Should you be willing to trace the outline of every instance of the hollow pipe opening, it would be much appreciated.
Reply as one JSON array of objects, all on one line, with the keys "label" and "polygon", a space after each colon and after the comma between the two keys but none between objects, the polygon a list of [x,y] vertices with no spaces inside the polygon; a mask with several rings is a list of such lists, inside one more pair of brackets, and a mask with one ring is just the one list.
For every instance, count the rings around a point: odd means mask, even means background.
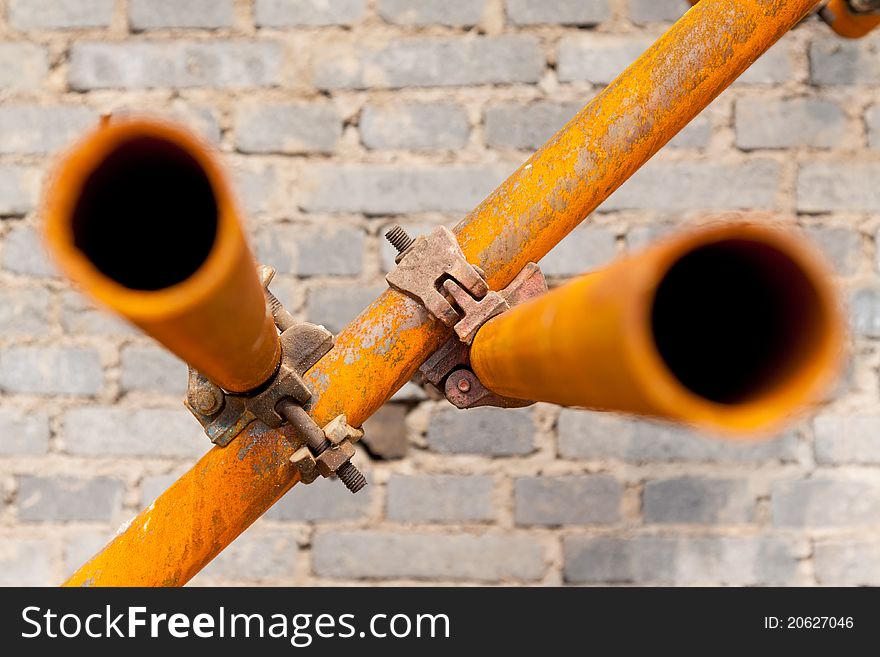
[{"label": "hollow pipe opening", "polygon": [[215,242],[218,225],[218,203],[206,172],[193,156],[177,144],[157,136],[135,136],[116,146],[86,178],[72,215],[73,245],[103,274],[129,289],[152,291],[166,288],[186,280],[204,264]]},{"label": "hollow pipe opening", "polygon": [[815,361],[815,355],[824,351],[834,332],[833,312],[806,270],[787,253],[773,245],[757,240],[731,238],[705,244],[685,253],[673,262],[657,287],[651,310],[651,327],[656,348],[671,373],[692,393],[715,403],[733,405],[757,401],[789,384],[803,374]]}]

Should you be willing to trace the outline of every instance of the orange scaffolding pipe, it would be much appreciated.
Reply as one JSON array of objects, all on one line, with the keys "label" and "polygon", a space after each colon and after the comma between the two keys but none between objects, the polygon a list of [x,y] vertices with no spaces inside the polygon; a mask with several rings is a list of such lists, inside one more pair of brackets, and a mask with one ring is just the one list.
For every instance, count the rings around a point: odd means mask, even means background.
[{"label": "orange scaffolding pipe", "polygon": [[[702,0],[453,229],[469,261],[483,268],[492,289],[502,288],[530,261],[538,261],[773,44],[814,8],[815,0]],[[261,430],[252,426],[227,447],[212,449],[99,553],[64,584],[138,586],[183,585],[296,483],[295,471],[288,462],[291,451],[282,431]],[[320,426],[344,412],[352,425],[359,426],[414,374],[419,365],[448,337],[448,329],[429,318],[422,307],[404,295],[389,289],[340,333],[333,349],[304,377],[314,393],[307,409]]]}]

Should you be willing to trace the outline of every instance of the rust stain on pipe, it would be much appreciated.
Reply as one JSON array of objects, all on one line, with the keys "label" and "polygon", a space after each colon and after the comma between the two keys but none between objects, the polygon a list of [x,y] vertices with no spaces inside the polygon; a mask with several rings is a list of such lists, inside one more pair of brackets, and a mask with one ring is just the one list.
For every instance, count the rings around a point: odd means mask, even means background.
[{"label": "rust stain on pipe", "polygon": [[646,415],[688,424],[739,438],[770,434],[794,413],[816,399],[836,372],[842,351],[843,323],[830,282],[831,273],[801,238],[764,224],[725,222],[661,241],[644,252],[583,276],[490,320],[477,334],[471,349],[471,365],[482,383],[498,394],[565,405]]},{"label": "rust stain on pipe", "polygon": [[244,392],[257,387],[273,375],[280,358],[279,340],[256,273],[256,264],[242,232],[239,212],[225,173],[209,149],[186,131],[163,122],[140,119],[114,119],[104,124],[71,149],[50,181],[44,199],[45,232],[49,248],[63,271],[89,294],[145,331],[189,364],[229,391]]},{"label": "rust stain on pipe", "polygon": [[[468,259],[484,269],[494,290],[505,286],[527,262],[540,259],[768,48],[813,8],[814,0],[704,0],[682,17],[669,31],[454,229]],[[304,376],[314,393],[308,410],[321,425],[344,411],[353,425],[360,424],[413,375],[420,363],[449,336],[446,327],[427,317],[415,301],[390,289],[341,332],[333,349]],[[228,542],[278,499],[277,480],[261,480],[241,492],[248,497],[226,513],[227,522],[238,525],[235,532],[202,534],[174,533],[171,538],[156,532],[138,543],[125,538],[130,528],[77,574],[77,581],[94,584],[131,583],[125,576],[127,560],[161,558],[148,583],[164,584],[163,573],[181,569],[176,561],[192,559],[191,543],[211,544],[210,554],[199,552],[198,568],[222,550]],[[190,482],[199,468],[205,503],[195,511],[204,517],[220,512],[221,498],[211,503],[212,493],[228,485],[218,464],[227,462],[215,447],[183,480]],[[264,460],[290,472],[286,456],[270,443],[253,449],[265,452]],[[172,488],[155,503],[171,510],[182,489]],[[199,569],[188,566],[182,570],[190,575]],[[170,510],[166,525],[174,525]]]},{"label": "rust stain on pipe", "polygon": [[298,481],[296,471],[289,466],[288,459],[292,452],[284,430],[267,430],[259,423],[252,423],[227,449],[214,448],[140,514],[101,552],[84,565],[65,582],[64,586],[183,586]]}]

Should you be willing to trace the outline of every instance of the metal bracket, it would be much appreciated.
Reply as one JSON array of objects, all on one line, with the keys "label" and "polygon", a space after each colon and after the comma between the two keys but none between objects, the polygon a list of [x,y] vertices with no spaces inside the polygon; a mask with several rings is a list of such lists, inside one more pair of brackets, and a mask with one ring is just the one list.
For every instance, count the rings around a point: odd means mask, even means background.
[{"label": "metal bracket", "polygon": [[256,391],[245,394],[227,393],[196,370],[190,368],[187,395],[184,403],[202,425],[213,444],[224,446],[253,421],[259,420],[271,428],[278,428],[286,422],[275,409],[280,399],[289,398],[300,404],[307,402],[312,395],[301,376],[333,347],[333,335],[323,326],[295,322],[267,288],[275,270],[264,266],[259,271],[267,296],[267,303],[280,330],[281,358],[275,374]]},{"label": "metal bracket", "polygon": [[312,452],[308,444],[304,444],[291,455],[290,461],[299,472],[301,481],[306,484],[312,483],[319,474],[328,477],[338,474],[340,469],[349,462],[354,453],[354,444],[364,436],[363,430],[352,427],[348,424],[345,414],[336,417],[321,430],[325,439],[331,444],[326,447],[316,457]]},{"label": "metal bracket", "polygon": [[278,428],[287,423],[291,428],[295,450],[289,461],[298,470],[302,483],[312,483],[319,474],[327,477],[337,476],[351,492],[356,492],[366,485],[366,479],[350,460],[355,454],[353,444],[363,436],[363,431],[347,424],[345,416],[340,415],[321,429],[302,406],[311,398],[311,392],[303,380],[304,373],[318,362],[333,346],[333,335],[322,326],[297,322],[268,288],[275,271],[270,267],[262,266],[257,269],[265,291],[267,306],[280,333],[281,356],[279,365],[272,377],[257,390],[246,394],[232,394],[225,391],[194,369],[190,368],[187,396],[184,403],[202,425],[213,444],[224,447],[251,423],[258,420],[271,428]]},{"label": "metal bracket", "polygon": [[[483,406],[493,406],[507,408],[523,407],[535,403],[531,401],[502,397],[485,388],[470,367],[469,345],[453,336],[423,363],[419,371],[425,382],[434,386],[454,405],[461,409]],[[546,281],[539,267],[534,263],[528,263],[507,287],[498,293],[505,302],[505,307],[511,307],[547,291]],[[473,325],[472,334],[486,321],[496,313]]]},{"label": "metal bracket", "polygon": [[391,287],[414,298],[424,306],[432,316],[453,329],[463,342],[470,344],[478,327],[488,319],[506,310],[509,306],[502,296],[490,290],[481,270],[468,262],[455,237],[449,229],[440,226],[427,235],[408,242],[396,259],[397,267],[386,275],[386,280]]}]

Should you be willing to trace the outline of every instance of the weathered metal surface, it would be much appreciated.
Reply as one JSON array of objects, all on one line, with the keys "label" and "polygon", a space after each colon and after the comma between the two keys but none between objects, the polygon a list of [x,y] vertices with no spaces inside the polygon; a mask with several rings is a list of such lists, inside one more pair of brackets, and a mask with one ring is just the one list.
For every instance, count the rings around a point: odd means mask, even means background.
[{"label": "weathered metal surface", "polygon": [[[813,0],[704,0],[686,14],[644,54],[454,229],[467,260],[483,268],[492,289],[504,287],[527,263],[541,258],[765,51],[813,8]],[[69,584],[183,584],[281,496],[295,482],[296,470],[287,463],[292,451],[277,432],[267,431],[255,442],[250,429],[239,439],[250,448],[247,465],[230,468],[229,456],[236,448],[214,449],[155,503],[166,513],[164,522],[137,522],[72,578]],[[433,319],[417,301],[395,290],[387,290],[339,335],[332,350],[303,377],[313,394],[306,407],[320,426],[342,413],[357,427],[410,379],[422,362],[450,336],[450,329]],[[149,569],[131,569],[131,562],[151,561]],[[259,476],[242,477],[251,466]],[[216,526],[209,519],[223,518]]]},{"label": "weathered metal surface", "polygon": [[212,449],[166,491],[128,524],[100,553],[71,576],[65,586],[181,586],[189,580],[298,481],[297,472],[289,463],[295,438],[289,429],[269,430],[253,422],[230,447]]},{"label": "weathered metal surface", "polygon": [[419,237],[401,253],[397,267],[386,275],[386,280],[391,287],[416,299],[435,317],[448,327],[456,325],[461,316],[439,288],[447,280],[452,279],[478,299],[485,297],[489,290],[480,272],[466,260],[454,235],[446,228],[441,226],[424,236]]},{"label": "weathered metal surface", "polygon": [[[623,259],[524,303],[489,321],[478,333],[470,351],[471,367],[481,382],[496,394],[573,406],[650,415],[737,435],[766,433],[817,397],[835,373],[842,346],[842,323],[830,281],[831,273],[800,238],[767,224],[726,222],[665,239],[642,253]],[[674,333],[681,335],[688,328],[701,326],[702,336],[676,343],[678,353],[688,352],[707,364],[695,378],[693,360],[685,367],[663,355],[663,325],[658,325],[658,291],[671,268],[698,251],[717,264],[687,270],[694,276],[704,275],[708,282],[678,289],[673,313],[683,305],[694,308],[695,317],[682,318]],[[741,317],[773,339],[767,346],[750,340],[750,334],[730,336],[724,331]],[[717,390],[720,385],[712,380],[744,381],[735,397],[720,399],[700,394],[700,390]],[[724,354],[742,354],[744,349],[759,354],[748,376],[739,377],[742,358],[725,359]],[[717,315],[713,291],[721,305],[731,309],[727,314]],[[769,290],[771,302],[763,302],[763,290]]]},{"label": "weathered metal surface", "polygon": [[[486,388],[479,380],[470,368],[469,347],[471,340],[465,341],[454,335],[423,363],[418,371],[426,382],[441,391],[452,404],[461,409],[488,406],[511,408],[529,406],[532,401],[501,396]],[[465,317],[476,317],[471,334],[475,335],[482,325],[500,312],[546,292],[547,286],[543,273],[535,263],[528,263],[509,285],[495,294],[505,304],[495,312],[480,313],[479,309],[468,312]],[[467,300],[461,299],[459,305]],[[467,295],[462,290],[460,295]]]}]

